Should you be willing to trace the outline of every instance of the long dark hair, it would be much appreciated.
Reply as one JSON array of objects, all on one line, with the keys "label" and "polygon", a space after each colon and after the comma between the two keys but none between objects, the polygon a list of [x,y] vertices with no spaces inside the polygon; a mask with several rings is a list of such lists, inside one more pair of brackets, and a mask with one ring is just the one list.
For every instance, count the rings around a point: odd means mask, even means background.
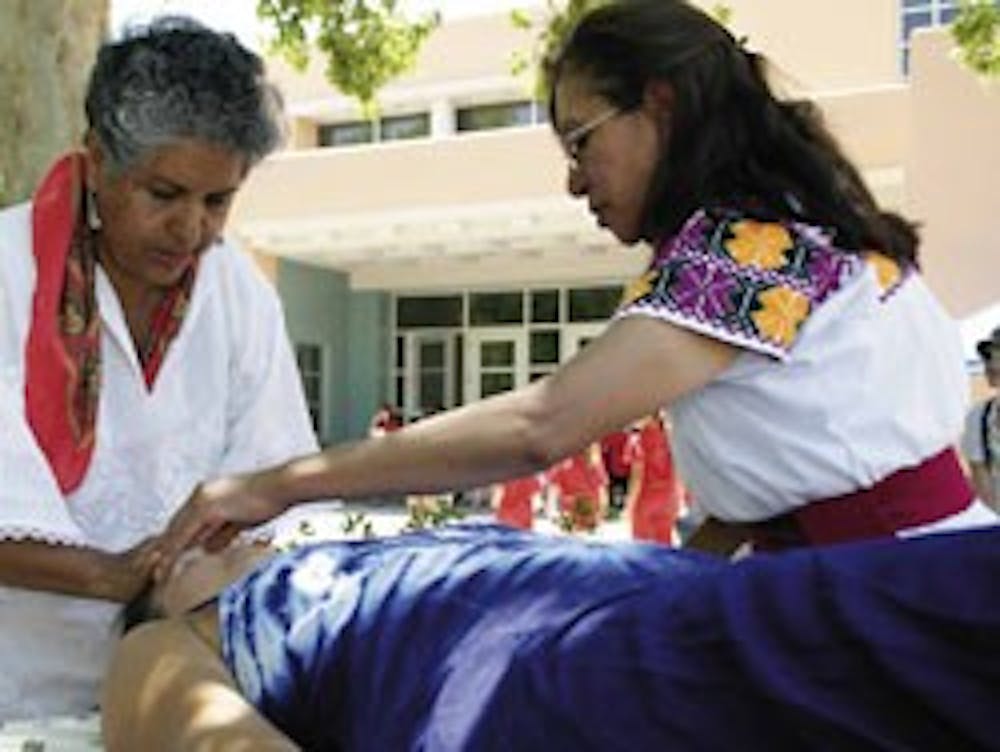
[{"label": "long dark hair", "polygon": [[760,55],[747,52],[721,24],[683,0],[615,0],[587,14],[568,36],[566,42],[546,64],[551,108],[555,104],[554,92],[562,74],[583,75],[593,91],[624,111],[640,108],[648,83],[666,80],[673,88],[675,97],[666,152],[653,177],[644,215],[643,238],[652,242],[676,233],[685,219],[698,208],[741,207],[765,218],[801,220],[833,230],[836,246],[851,251],[877,250],[905,264],[915,264],[918,240],[915,226],[897,214],[880,210],[855,166],[847,159],[823,123],[817,107],[809,101],[778,101],[766,80],[766,63]]}]

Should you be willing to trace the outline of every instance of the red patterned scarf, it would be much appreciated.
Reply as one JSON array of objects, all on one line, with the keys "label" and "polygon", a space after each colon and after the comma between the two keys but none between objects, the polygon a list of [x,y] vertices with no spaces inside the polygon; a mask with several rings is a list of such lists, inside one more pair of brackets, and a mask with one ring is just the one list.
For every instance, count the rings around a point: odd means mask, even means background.
[{"label": "red patterned scarf", "polygon": [[[100,388],[101,325],[95,289],[97,258],[96,234],[87,226],[84,202],[84,159],[82,153],[72,153],[59,159],[44,179],[34,196],[32,211],[33,250],[37,272],[31,323],[26,344],[26,416],[64,494],[77,488],[86,474],[95,442],[95,430]],[[167,292],[154,314],[148,341],[138,348],[147,387],[151,389],[169,344],[179,330],[196,274],[192,266],[177,285]]]}]

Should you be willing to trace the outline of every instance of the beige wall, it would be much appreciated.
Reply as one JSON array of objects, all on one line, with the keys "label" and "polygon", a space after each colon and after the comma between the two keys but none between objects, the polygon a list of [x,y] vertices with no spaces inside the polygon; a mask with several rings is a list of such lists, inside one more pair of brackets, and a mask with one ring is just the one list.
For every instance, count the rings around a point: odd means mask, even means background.
[{"label": "beige wall", "polygon": [[944,32],[919,32],[914,38],[910,124],[911,144],[905,163],[907,175],[907,208],[913,217],[923,223],[923,265],[932,285],[953,313],[961,317],[1000,299],[1000,80],[989,85],[959,66],[950,55],[950,41]]},{"label": "beige wall", "polygon": [[845,153],[856,164],[860,166],[870,189],[881,204],[894,209],[901,209],[905,201],[905,172],[902,166],[911,144],[909,134],[910,91],[906,85],[890,84],[866,89],[852,89],[813,97],[821,109],[827,124]]},{"label": "beige wall", "polygon": [[[791,80],[812,91],[870,86],[896,82],[900,78],[895,44],[899,33],[898,8],[900,0],[725,0],[733,12],[731,26],[737,36],[746,36],[750,48],[764,53]],[[699,5],[710,7],[716,3],[706,0]]]},{"label": "beige wall", "polygon": [[234,217],[240,219],[267,220],[294,216],[306,218],[325,214],[395,210],[547,196],[562,192],[565,168],[563,159],[547,127],[541,126],[471,134],[443,140],[418,140],[383,145],[288,152],[266,161],[252,174],[237,203]]}]

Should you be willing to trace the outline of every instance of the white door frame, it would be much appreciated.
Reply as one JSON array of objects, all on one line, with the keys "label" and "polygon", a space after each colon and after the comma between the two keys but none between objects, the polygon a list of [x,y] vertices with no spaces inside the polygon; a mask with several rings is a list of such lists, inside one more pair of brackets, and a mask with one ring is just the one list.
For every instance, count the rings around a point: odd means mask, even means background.
[{"label": "white door frame", "polygon": [[491,342],[512,342],[514,346],[513,381],[513,389],[519,388],[528,382],[528,331],[522,326],[498,326],[496,327],[471,327],[465,330],[465,349],[464,358],[465,380],[465,399],[467,403],[477,401],[482,398],[481,387],[482,366],[480,356],[482,343]]},{"label": "white door frame", "polygon": [[455,332],[451,329],[421,329],[403,332],[405,352],[404,393],[404,404],[401,406],[406,416],[417,416],[424,406],[420,405],[420,375],[421,371],[420,352],[420,344],[440,342],[444,349],[443,375],[444,383],[444,403],[441,407],[447,408],[455,405],[453,365],[454,361]]}]

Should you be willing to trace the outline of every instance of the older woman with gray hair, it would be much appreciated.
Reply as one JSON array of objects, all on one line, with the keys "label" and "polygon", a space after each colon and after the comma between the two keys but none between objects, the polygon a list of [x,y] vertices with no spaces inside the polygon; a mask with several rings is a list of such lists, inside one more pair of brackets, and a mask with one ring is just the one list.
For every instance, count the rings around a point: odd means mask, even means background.
[{"label": "older woman with gray hair", "polygon": [[0,211],[0,657],[0,720],[93,710],[120,606],[145,587],[156,558],[156,535],[200,481],[277,462],[316,449],[278,298],[248,257],[221,239],[233,198],[252,167],[280,143],[280,98],[264,78],[261,60],[234,40],[185,18],[162,18],[101,47],[85,100],[89,125],[83,149],[58,159],[28,203]]}]

